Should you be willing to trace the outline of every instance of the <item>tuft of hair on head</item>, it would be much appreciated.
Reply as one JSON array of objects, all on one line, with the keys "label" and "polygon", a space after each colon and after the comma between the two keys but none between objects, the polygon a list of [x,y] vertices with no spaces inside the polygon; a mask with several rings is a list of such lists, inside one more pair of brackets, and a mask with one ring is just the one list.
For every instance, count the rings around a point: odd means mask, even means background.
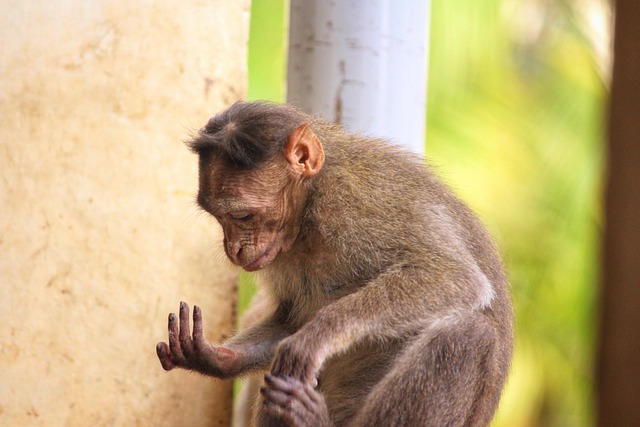
[{"label": "tuft of hair on head", "polygon": [[228,109],[211,118],[208,122],[188,144],[191,150],[199,155],[210,154],[226,156],[233,165],[243,168],[253,168],[283,151],[291,132],[307,120],[307,115],[292,107],[266,102],[250,102],[238,101]]}]

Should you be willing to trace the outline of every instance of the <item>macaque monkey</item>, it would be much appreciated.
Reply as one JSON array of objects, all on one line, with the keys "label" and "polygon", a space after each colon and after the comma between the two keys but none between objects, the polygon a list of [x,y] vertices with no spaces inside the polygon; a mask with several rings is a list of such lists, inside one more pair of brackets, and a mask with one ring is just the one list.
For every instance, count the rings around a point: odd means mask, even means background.
[{"label": "macaque monkey", "polygon": [[253,423],[259,426],[486,426],[494,415],[510,365],[513,341],[513,318],[507,282],[498,253],[481,223],[429,170],[422,159],[383,140],[348,133],[339,126],[305,114],[292,107],[266,103],[239,102],[211,119],[189,145],[199,157],[199,206],[218,220],[224,232],[224,250],[231,263],[258,274],[260,311],[250,327],[219,346],[204,339],[201,309],[194,306],[191,334],[189,306],[181,302],[179,315],[169,314],[169,341],[158,343],[157,354],[164,369],[182,368],[223,379],[258,373],[264,380],[255,399]]}]

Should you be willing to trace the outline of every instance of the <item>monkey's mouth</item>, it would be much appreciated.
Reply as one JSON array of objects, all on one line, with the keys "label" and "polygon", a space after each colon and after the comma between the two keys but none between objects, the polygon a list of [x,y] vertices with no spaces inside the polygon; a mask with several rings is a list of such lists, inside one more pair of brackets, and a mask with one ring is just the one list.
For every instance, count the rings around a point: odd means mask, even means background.
[{"label": "monkey's mouth", "polygon": [[274,248],[274,245],[268,247],[266,251],[255,259],[243,267],[244,270],[249,272],[256,271],[265,267],[272,262],[275,257],[271,254]]}]

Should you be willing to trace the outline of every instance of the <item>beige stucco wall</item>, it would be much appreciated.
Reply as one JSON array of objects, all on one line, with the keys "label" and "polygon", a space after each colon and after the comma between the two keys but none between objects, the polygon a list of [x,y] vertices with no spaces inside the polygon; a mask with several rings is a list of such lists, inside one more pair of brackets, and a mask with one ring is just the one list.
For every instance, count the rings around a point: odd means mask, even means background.
[{"label": "beige stucco wall", "polygon": [[206,336],[214,342],[231,333],[236,275],[221,255],[217,225],[196,210],[197,160],[182,144],[192,130],[202,126],[210,115],[243,96],[245,88],[249,0],[172,0],[168,1],[122,0],[5,0],[0,3],[0,321],[0,426],[181,426],[228,425],[231,385],[182,371],[164,373],[156,359],[155,343],[166,338],[166,316],[183,300],[203,306]]}]

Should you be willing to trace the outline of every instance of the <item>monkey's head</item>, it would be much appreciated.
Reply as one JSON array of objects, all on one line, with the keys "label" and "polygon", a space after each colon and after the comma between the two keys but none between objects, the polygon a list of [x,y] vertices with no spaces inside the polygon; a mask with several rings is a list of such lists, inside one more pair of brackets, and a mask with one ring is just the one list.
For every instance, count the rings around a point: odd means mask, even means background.
[{"label": "monkey's head", "polygon": [[304,114],[293,108],[274,104],[238,102],[230,108],[209,120],[207,124],[189,144],[192,150],[199,155],[199,183],[198,204],[217,219],[224,231],[224,248],[227,256],[232,262],[248,271],[254,271],[267,267],[280,253],[289,251],[298,236],[309,189],[309,180],[318,174],[324,162],[324,153],[322,145],[307,123],[308,119]]}]

